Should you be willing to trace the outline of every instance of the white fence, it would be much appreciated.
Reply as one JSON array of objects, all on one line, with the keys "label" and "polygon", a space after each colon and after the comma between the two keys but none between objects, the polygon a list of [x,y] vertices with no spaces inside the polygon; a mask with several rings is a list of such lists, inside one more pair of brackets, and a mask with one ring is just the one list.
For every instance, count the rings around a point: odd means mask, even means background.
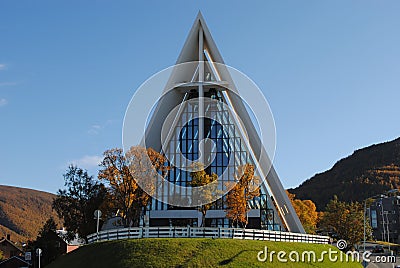
[{"label": "white fence", "polygon": [[260,240],[298,242],[325,244],[329,243],[329,236],[324,236],[276,231],[253,229],[227,228],[199,227],[133,227],[129,228],[108,230],[88,235],[88,242],[93,243],[97,241],[104,241],[126,239],[151,238],[226,238],[237,239]]}]

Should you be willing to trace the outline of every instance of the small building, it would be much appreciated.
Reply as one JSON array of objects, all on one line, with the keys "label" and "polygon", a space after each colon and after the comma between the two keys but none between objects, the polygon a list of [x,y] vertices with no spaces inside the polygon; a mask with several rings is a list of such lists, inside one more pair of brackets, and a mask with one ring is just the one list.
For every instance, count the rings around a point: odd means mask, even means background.
[{"label": "small building", "polygon": [[3,257],[6,259],[10,258],[14,256],[21,256],[24,254],[23,250],[18,247],[15,243],[10,240],[10,235],[8,234],[4,239],[4,237],[0,239],[0,251],[4,252],[3,253]]},{"label": "small building", "polygon": [[0,268],[26,268],[30,267],[30,263],[26,261],[25,260],[23,257],[19,256],[14,256],[12,257],[0,262]]},{"label": "small building", "polygon": [[76,235],[76,236],[73,240],[69,241],[68,241],[65,239],[64,238],[67,233],[68,232],[64,229],[60,230],[58,230],[56,231],[54,239],[57,241],[58,245],[57,245],[60,249],[61,254],[69,253],[70,252],[78,248],[82,245],[85,244],[85,241],[81,239]]}]

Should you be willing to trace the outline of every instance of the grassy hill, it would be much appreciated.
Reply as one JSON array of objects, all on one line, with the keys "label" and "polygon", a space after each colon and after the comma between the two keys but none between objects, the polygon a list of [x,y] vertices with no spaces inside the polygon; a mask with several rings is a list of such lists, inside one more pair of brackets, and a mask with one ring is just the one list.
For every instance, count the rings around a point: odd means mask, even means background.
[{"label": "grassy hill", "polygon": [[275,255],[274,262],[259,262],[256,255],[267,246],[268,252],[275,251],[277,252],[282,250],[289,254],[290,251],[297,250],[300,254],[304,251],[314,250],[318,259],[322,251],[331,249],[336,250],[336,248],[328,245],[321,245],[301,243],[278,242],[226,239],[194,239],[186,238],[180,239],[176,238],[174,239],[146,239],[124,240],[98,243],[90,245],[84,246],[68,254],[61,257],[47,267],[50,268],[63,268],[71,267],[78,268],[83,267],[87,268],[94,267],[98,268],[107,267],[125,268],[138,267],[257,267],[327,267],[331,268],[338,267],[361,267],[360,263],[351,263],[329,262],[326,257],[324,262],[302,263],[279,263]]},{"label": "grassy hill", "polygon": [[35,239],[39,230],[50,216],[54,217],[58,223],[61,223],[54,211],[52,211],[51,205],[55,195],[45,192],[29,189],[0,185],[0,236],[6,236],[6,234],[11,234],[11,240],[15,242],[25,242],[29,239]]},{"label": "grassy hill", "polygon": [[352,201],[362,201],[367,198],[384,192],[391,189],[400,188],[400,138],[392,141],[374,145],[355,151],[353,154],[337,162],[330,170],[316,175],[302,183],[300,186],[294,189],[289,189],[289,192],[295,194],[297,198],[304,200],[309,199],[313,201],[316,205],[318,210],[323,210],[328,202],[332,199],[336,194],[340,200],[349,202]]}]

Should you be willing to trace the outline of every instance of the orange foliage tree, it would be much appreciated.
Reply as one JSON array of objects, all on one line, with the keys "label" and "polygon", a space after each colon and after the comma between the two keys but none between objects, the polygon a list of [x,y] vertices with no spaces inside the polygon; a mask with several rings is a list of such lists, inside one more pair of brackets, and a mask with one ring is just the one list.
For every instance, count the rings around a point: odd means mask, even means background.
[{"label": "orange foliage tree", "polygon": [[306,232],[311,234],[315,234],[316,229],[319,219],[319,214],[316,210],[316,205],[310,200],[305,200],[295,199],[295,195],[290,193],[286,191],[293,206]]},{"label": "orange foliage tree", "polygon": [[[99,172],[98,178],[107,182],[113,200],[111,201],[115,207],[119,209],[123,218],[125,226],[138,226],[141,214],[144,207],[149,203],[150,198],[149,191],[151,195],[156,187],[153,180],[141,180],[142,183],[149,183],[146,187],[147,193],[138,185],[137,181],[148,176],[154,179],[157,174],[165,176],[169,168],[165,165],[166,161],[165,157],[151,148],[147,149],[137,146],[132,146],[129,151],[124,154],[122,149],[117,148],[105,151],[103,160],[100,165],[102,168]],[[151,161],[146,160],[147,156]]]},{"label": "orange foliage tree", "polygon": [[241,176],[235,176],[236,182],[234,186],[229,192],[226,197],[227,208],[226,213],[227,218],[232,219],[233,225],[237,227],[239,225],[246,227],[248,220],[247,214],[250,208],[248,205],[249,201],[253,199],[254,197],[259,196],[259,180],[254,174],[254,165],[250,164],[246,164],[239,167],[238,172]]}]

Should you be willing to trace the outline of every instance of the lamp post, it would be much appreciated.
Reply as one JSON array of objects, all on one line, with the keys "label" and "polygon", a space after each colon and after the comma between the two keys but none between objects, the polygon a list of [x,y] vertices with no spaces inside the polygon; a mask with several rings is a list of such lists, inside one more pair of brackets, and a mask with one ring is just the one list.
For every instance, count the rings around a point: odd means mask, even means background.
[{"label": "lamp post", "polygon": [[38,257],[38,268],[42,267],[41,266],[40,262],[42,251],[42,249],[38,248],[36,249],[36,253]]},{"label": "lamp post", "polygon": [[99,210],[95,210],[94,214],[95,218],[97,221],[97,226],[96,230],[97,236],[97,242],[99,239],[99,220],[102,214],[103,213]]},{"label": "lamp post", "polygon": [[365,249],[366,235],[366,205],[367,199],[365,199],[364,202],[364,224],[363,228],[364,226],[363,241],[363,250],[365,253]]}]

